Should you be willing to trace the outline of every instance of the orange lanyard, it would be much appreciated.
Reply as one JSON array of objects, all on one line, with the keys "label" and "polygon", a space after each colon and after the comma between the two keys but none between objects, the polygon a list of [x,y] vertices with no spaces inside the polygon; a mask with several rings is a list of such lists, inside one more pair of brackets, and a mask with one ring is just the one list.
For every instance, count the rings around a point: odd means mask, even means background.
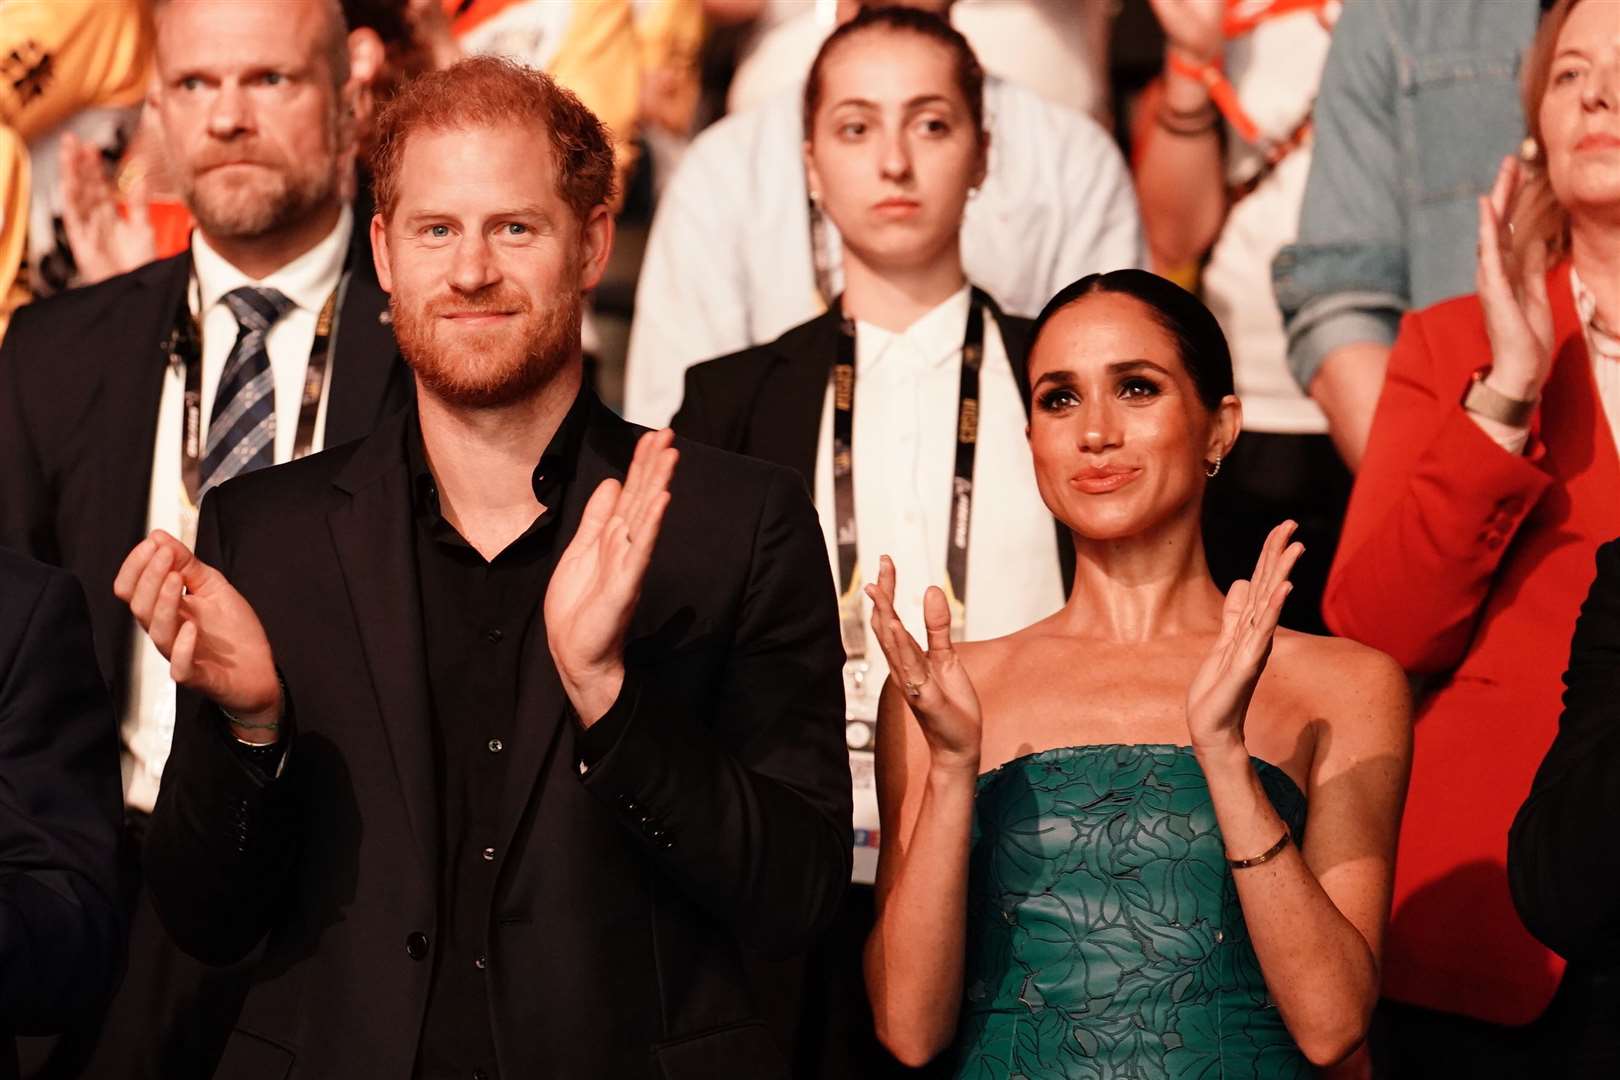
[{"label": "orange lanyard", "polygon": [[[1251,144],[1266,147],[1268,143],[1258,125],[1243,106],[1234,87],[1215,62],[1199,64],[1171,50],[1166,63],[1172,72],[1205,85],[1215,106],[1243,139]],[[1228,0],[1223,26],[1223,35],[1228,40],[1250,33],[1265,21],[1301,11],[1315,11],[1325,27],[1331,29],[1338,16],[1339,0]],[[1298,131],[1281,142],[1298,144]]]},{"label": "orange lanyard", "polygon": [[[1228,40],[1248,34],[1265,21],[1299,11],[1310,10],[1317,11],[1319,16],[1326,15],[1326,9],[1338,6],[1334,0],[1229,0],[1223,20],[1223,34]],[[1331,27],[1331,20],[1324,19],[1325,23]]]}]

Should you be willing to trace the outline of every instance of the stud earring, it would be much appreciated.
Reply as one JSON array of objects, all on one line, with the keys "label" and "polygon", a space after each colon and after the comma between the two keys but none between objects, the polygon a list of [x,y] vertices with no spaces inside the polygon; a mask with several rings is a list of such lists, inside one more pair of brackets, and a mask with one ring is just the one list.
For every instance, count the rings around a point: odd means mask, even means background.
[{"label": "stud earring", "polygon": [[1213,478],[1219,473],[1222,463],[1222,459],[1221,455],[1217,454],[1213,462],[1206,462],[1204,470],[1207,478]]},{"label": "stud earring", "polygon": [[1525,136],[1518,149],[1518,157],[1522,163],[1531,164],[1537,161],[1540,155],[1540,148],[1534,136]]}]

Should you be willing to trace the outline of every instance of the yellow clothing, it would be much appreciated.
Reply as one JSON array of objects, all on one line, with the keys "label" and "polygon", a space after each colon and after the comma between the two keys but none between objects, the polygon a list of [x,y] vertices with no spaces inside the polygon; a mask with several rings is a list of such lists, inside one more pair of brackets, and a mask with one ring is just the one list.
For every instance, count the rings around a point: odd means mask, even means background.
[{"label": "yellow clothing", "polygon": [[690,69],[696,71],[704,33],[703,9],[700,0],[636,0],[633,4],[635,34],[640,45],[640,58],[643,71],[671,68]]},{"label": "yellow clothing", "polygon": [[29,161],[26,146],[13,129],[0,125],[0,339],[4,336],[9,320],[9,314],[28,299],[27,291],[18,277],[24,246],[29,200]]},{"label": "yellow clothing", "polygon": [[[474,0],[451,24],[459,43],[468,53],[504,55],[546,73],[575,94],[608,128],[613,139],[620,194],[633,164],[640,88],[640,50],[628,0]],[[457,0],[447,0],[447,8],[453,11],[460,6]]]},{"label": "yellow clothing", "polygon": [[644,94],[661,98],[654,102],[644,101],[642,119],[645,124],[661,124],[675,134],[686,136],[692,126],[701,89],[700,53],[705,29],[701,0],[633,0],[634,29],[639,45]]},{"label": "yellow clothing", "polygon": [[148,6],[138,0],[0,0],[0,335],[9,312],[25,298],[18,276],[30,201],[28,142],[87,107],[136,105],[144,94],[152,60],[153,37]]}]

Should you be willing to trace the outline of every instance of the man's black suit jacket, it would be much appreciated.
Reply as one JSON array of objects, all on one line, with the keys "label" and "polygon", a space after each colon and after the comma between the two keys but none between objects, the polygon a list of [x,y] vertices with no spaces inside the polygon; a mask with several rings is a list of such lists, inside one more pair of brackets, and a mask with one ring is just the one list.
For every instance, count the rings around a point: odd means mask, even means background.
[{"label": "man's black suit jacket", "polygon": [[[164,345],[185,303],[191,256],[182,253],[86,288],[74,290],[19,308],[0,346],[0,543],[76,573],[88,594],[100,668],[120,705],[127,690],[132,624],[128,610],[110,591],[118,567],[145,534],[159,406],[169,355]],[[388,308],[370,257],[354,244],[347,263],[352,274],[336,322],[324,444],[334,446],[368,434],[383,416],[408,401],[410,380],[399,358],[390,324],[381,321]]]},{"label": "man's black suit jacket", "polygon": [[[838,351],[840,304],[835,302],[826,313],[783,333],[777,340],[693,366],[686,371],[683,401],[671,424],[679,434],[703,443],[790,467],[813,490],[820,427],[826,388]],[[1032,321],[1002,313],[991,303],[991,316],[998,327],[1027,415],[1031,402],[1026,360],[1031,344]],[[1073,582],[1075,555],[1067,529],[1056,523],[1056,542],[1065,588]],[[976,482],[994,483],[998,479],[980,477]]]},{"label": "man's black suit jacket", "polygon": [[[537,617],[527,639],[515,730],[499,751],[512,755],[487,941],[492,1020],[501,1076],[579,1078],[785,1077],[782,1049],[762,1025],[741,957],[744,947],[782,954],[801,948],[835,912],[851,868],[850,783],[842,736],[841,649],[819,528],[801,482],[786,470],[681,441],[671,500],[631,628],[624,705],[632,715],[612,749],[582,775],[571,717]],[[284,677],[295,725],[281,777],[269,780],[243,761],[215,709],[186,696],[147,847],[149,881],[159,913],[182,948],[210,962],[232,962],[268,934],[268,946],[217,1075],[235,1080],[348,1075],[409,1080],[434,956],[439,836],[406,455],[406,416],[397,416],[365,441],[227,482],[204,500],[198,554],[224,572],[260,615]],[[584,502],[602,479],[625,476],[639,430],[594,403],[560,521],[559,543],[574,534]]]},{"label": "man's black suit jacket", "polygon": [[72,576],[0,548],[0,1077],[15,1076],[16,1065],[10,1034],[55,1032],[95,1006],[111,991],[123,958],[125,928],[117,900],[117,848],[121,807],[116,728],[106,690],[97,671],[83,592]]},{"label": "man's black suit jacket", "polygon": [[1552,1008],[1574,1019],[1559,1050],[1569,1056],[1570,1076],[1620,1075],[1620,863],[1620,673],[1620,541],[1611,541],[1598,549],[1596,577],[1581,610],[1574,633],[1558,734],[1537,772],[1529,795],[1516,817],[1509,835],[1508,874],[1515,905],[1528,930],[1570,963]]}]

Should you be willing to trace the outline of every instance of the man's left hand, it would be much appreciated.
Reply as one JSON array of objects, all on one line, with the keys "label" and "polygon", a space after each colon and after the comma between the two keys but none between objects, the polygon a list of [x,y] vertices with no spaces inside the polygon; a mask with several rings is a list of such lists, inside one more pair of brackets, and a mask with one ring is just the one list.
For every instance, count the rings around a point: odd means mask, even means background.
[{"label": "man's left hand", "polygon": [[668,486],[678,457],[669,428],[641,436],[625,481],[605,480],[586,504],[578,530],[559,561],[546,593],[543,610],[550,649],[564,688],[583,725],[588,728],[612,707],[623,687],[623,644],[670,496]]}]

